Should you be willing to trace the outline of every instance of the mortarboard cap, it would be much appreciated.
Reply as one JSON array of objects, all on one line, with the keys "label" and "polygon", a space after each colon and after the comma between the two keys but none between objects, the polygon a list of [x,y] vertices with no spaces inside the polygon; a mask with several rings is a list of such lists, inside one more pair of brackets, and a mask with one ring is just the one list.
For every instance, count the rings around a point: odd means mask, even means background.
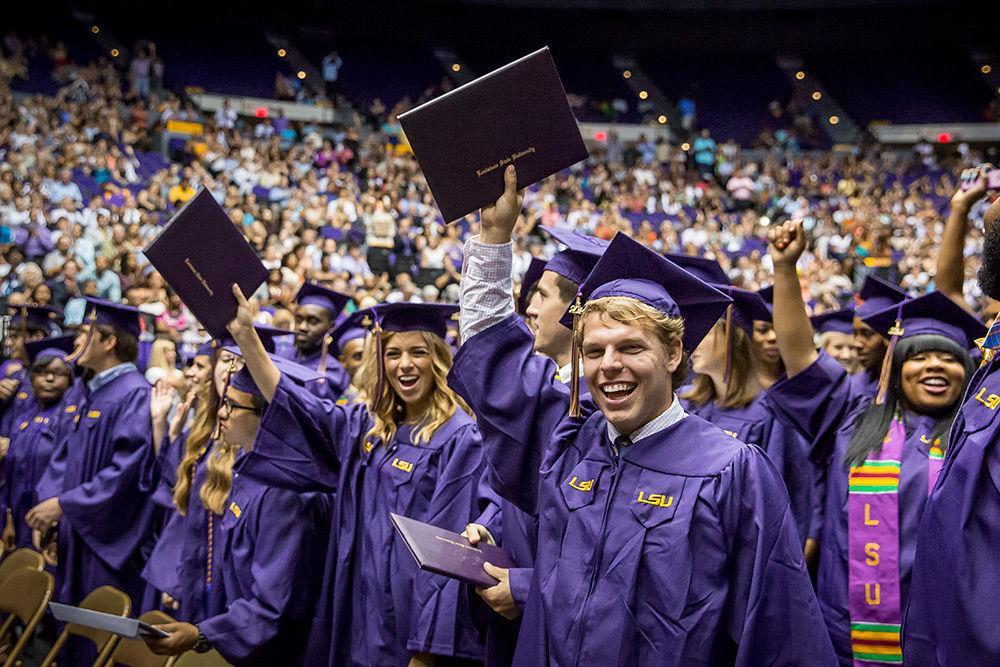
[{"label": "mortarboard cap", "polygon": [[425,331],[436,334],[443,339],[447,336],[448,324],[460,311],[457,305],[398,302],[396,303],[383,303],[355,313],[364,327],[370,327],[377,323],[381,326],[381,330],[385,332]]},{"label": "mortarboard cap", "polygon": [[749,334],[753,334],[753,322],[758,320],[765,321],[772,321],[772,312],[768,310],[767,305],[758,293],[727,285],[721,285],[715,284],[714,287],[731,298],[733,307],[732,322]]},{"label": "mortarboard cap", "polygon": [[836,332],[846,334],[853,334],[853,320],[855,316],[855,310],[851,307],[847,307],[842,309],[815,315],[810,318],[815,331],[820,334],[832,332]]},{"label": "mortarboard cap", "polygon": [[521,315],[525,314],[530,301],[530,296],[533,289],[536,284],[540,279],[547,266],[548,262],[539,258],[533,257],[522,279],[518,300],[518,311]]},{"label": "mortarboard cap", "polygon": [[344,346],[352,340],[359,339],[365,339],[370,331],[361,323],[365,316],[364,311],[357,311],[344,318],[331,333],[332,343],[331,348],[337,356],[342,352]]},{"label": "mortarboard cap", "polygon": [[75,348],[76,335],[65,335],[63,336],[51,337],[25,343],[24,347],[29,360],[33,364],[36,360],[46,358],[58,358],[64,361],[71,355]]},{"label": "mortarboard cap", "polygon": [[136,308],[126,305],[92,297],[85,297],[87,304],[87,314],[84,321],[88,324],[104,324],[132,335],[138,339],[142,332],[140,321],[140,311]]},{"label": "mortarboard cap", "polygon": [[569,280],[579,286],[586,278],[609,245],[605,240],[583,234],[574,230],[562,230],[543,226],[541,228],[555,240],[567,248],[557,253],[549,260],[544,270],[551,271]]},{"label": "mortarboard cap", "polygon": [[856,297],[855,317],[864,319],[870,315],[883,310],[899,303],[908,298],[907,293],[899,287],[869,272],[866,277]]},{"label": "mortarboard cap", "polygon": [[[269,357],[282,374],[298,384],[302,384],[320,379],[322,375],[318,372],[301,364],[277,356],[270,352]],[[237,389],[258,396],[262,396],[245,364],[241,369],[232,375],[230,379],[230,385]],[[223,349],[235,355],[242,357],[242,351],[236,345],[227,345]]]},{"label": "mortarboard cap", "polygon": [[695,256],[676,253],[664,253],[667,258],[703,281],[715,285],[731,285],[732,283],[728,275],[717,260]]},{"label": "mortarboard cap", "polygon": [[24,304],[17,306],[8,306],[13,313],[10,322],[11,329],[19,328],[42,329],[49,333],[61,312],[51,306],[43,305]]},{"label": "mortarboard cap", "polygon": [[[937,335],[942,336],[956,343],[966,350],[972,349],[977,339],[986,335],[986,327],[978,319],[940,292],[932,292],[925,295],[900,302],[862,318],[864,323],[887,338],[896,333],[900,339],[921,335]],[[897,319],[899,319],[902,332],[893,332]]]},{"label": "mortarboard cap", "polygon": [[301,305],[317,305],[331,312],[331,318],[336,318],[351,299],[349,296],[340,293],[331,289],[326,288],[314,283],[306,282],[301,286],[299,291],[296,296],[296,302]]},{"label": "mortarboard cap", "polygon": [[[614,296],[633,298],[654,308],[665,315],[683,317],[685,321],[683,346],[686,351],[692,351],[722,316],[731,302],[730,297],[686,271],[669,260],[620,233],[611,242],[606,252],[580,287],[580,297],[583,301]],[[572,315],[568,311],[561,322],[568,327],[572,326]]]}]

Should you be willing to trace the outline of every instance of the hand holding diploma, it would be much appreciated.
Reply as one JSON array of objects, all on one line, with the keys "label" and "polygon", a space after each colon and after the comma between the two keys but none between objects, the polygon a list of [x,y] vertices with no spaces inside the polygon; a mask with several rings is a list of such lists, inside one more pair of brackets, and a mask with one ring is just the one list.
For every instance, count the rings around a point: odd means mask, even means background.
[{"label": "hand holding diploma", "polygon": [[508,165],[504,172],[504,192],[495,204],[483,208],[480,213],[481,223],[480,242],[500,245],[511,241],[512,235],[523,205],[524,191],[517,192],[517,174],[514,165]]}]

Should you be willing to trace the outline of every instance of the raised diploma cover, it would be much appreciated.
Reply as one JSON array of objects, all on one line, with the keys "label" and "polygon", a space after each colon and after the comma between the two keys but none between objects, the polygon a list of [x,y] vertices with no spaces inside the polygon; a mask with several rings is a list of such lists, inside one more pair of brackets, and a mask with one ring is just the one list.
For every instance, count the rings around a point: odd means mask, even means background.
[{"label": "raised diploma cover", "polygon": [[226,326],[236,315],[237,303],[230,286],[236,282],[248,298],[267,279],[267,271],[255,252],[221,207],[206,189],[202,189],[169,222],[156,240],[144,250],[146,256],[214,339],[226,335]]},{"label": "raised diploma cover", "polygon": [[503,192],[503,173],[507,165],[513,163],[517,169],[518,189],[527,187],[588,157],[588,152],[569,104],[549,49],[545,47],[400,115],[399,121],[445,221],[451,222],[495,202]]},{"label": "raised diploma cover", "polygon": [[514,567],[510,558],[501,548],[481,542],[475,546],[471,545],[466,538],[457,533],[392,513],[391,519],[397,531],[415,559],[420,569],[460,580],[479,587],[492,587],[499,582],[484,571],[483,565],[486,561],[500,568]]},{"label": "raised diploma cover", "polygon": [[170,636],[165,632],[153,627],[147,623],[133,618],[122,617],[54,602],[50,602],[49,606],[55,618],[59,621],[83,626],[112,633],[130,639],[138,639],[143,636],[162,637]]}]

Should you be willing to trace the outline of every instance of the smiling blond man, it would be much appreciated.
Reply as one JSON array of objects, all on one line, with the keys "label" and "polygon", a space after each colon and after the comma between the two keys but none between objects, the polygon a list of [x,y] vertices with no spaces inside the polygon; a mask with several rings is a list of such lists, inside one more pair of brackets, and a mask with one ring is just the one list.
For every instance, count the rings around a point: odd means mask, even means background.
[{"label": "smiling blond man", "polygon": [[462,296],[462,345],[449,381],[477,412],[495,491],[538,519],[538,556],[514,664],[606,665],[753,664],[834,664],[834,657],[802,559],[798,537],[780,476],[759,448],[739,442],[702,419],[686,415],[673,393],[685,366],[685,351],[692,349],[726,310],[729,298],[658,255],[623,236],[616,237],[583,284],[574,310],[574,338],[592,400],[581,404],[579,417],[566,416],[577,403],[555,382],[551,364],[532,354],[532,336],[514,313],[510,292],[511,233],[521,208],[512,167],[505,174],[505,192],[495,205],[482,211],[482,235],[466,243]]}]

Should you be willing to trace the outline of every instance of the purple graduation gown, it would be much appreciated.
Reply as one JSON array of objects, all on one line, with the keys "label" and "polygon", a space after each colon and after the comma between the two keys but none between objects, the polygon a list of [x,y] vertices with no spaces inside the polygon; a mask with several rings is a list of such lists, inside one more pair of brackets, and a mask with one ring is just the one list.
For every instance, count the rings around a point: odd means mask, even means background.
[{"label": "purple graduation gown", "polygon": [[[414,559],[394,531],[388,513],[393,512],[459,532],[476,516],[476,492],[482,465],[482,448],[479,433],[472,419],[460,410],[438,429],[428,443],[412,444],[410,426],[402,426],[390,446],[364,438],[372,423],[366,405],[338,406],[296,386],[283,377],[261,423],[261,431],[273,437],[258,439],[251,459],[266,458],[271,470],[261,474],[248,463],[246,475],[253,473],[273,484],[305,490],[323,490],[336,494],[330,549],[327,554],[321,595],[309,639],[307,662],[311,664],[406,665],[413,653],[420,652],[471,659],[482,659],[481,641],[472,623],[468,587],[453,579],[418,571]],[[302,432],[301,438],[281,437],[291,429]]]},{"label": "purple graduation gown", "polygon": [[1000,361],[995,360],[978,370],[971,380],[963,405],[953,425],[943,469],[927,503],[919,529],[909,600],[903,627],[903,651],[907,664],[936,666],[995,665],[1000,663],[1000,608],[997,604],[996,583],[1000,578],[1000,455],[997,448],[1000,420],[996,419],[1000,402]]},{"label": "purple graduation gown", "polygon": [[[328,352],[325,377],[315,381],[308,382],[305,386],[318,396],[332,400],[338,399],[350,387],[350,378],[346,370],[339,362],[336,357]],[[284,344],[277,346],[276,353],[280,357],[291,360],[314,370],[319,368],[322,348],[317,348],[312,354],[302,354],[294,344]]]},{"label": "purple graduation gown", "polygon": [[448,381],[473,406],[483,429],[492,428],[502,435],[484,440],[497,491],[539,520],[535,581],[523,624],[527,626],[535,604],[542,610],[546,632],[530,647],[521,633],[516,664],[684,665],[699,664],[833,664],[834,657],[802,558],[798,535],[779,474],[760,448],[737,441],[697,416],[689,416],[615,455],[608,438],[606,418],[587,404],[583,418],[566,418],[568,400],[533,363],[532,338],[520,320],[513,315],[466,341],[456,359]]},{"label": "purple graduation gown", "polygon": [[39,484],[39,499],[52,497],[41,492],[56,489],[63,512],[58,535],[59,567],[64,579],[57,598],[64,603],[77,604],[96,587],[108,584],[125,591],[134,602],[142,600],[144,584],[140,574],[152,536],[153,505],[149,498],[151,490],[142,483],[149,473],[147,467],[154,464],[149,417],[150,386],[139,372],[131,370],[91,393],[82,401],[72,422],[64,429],[54,459],[61,459],[51,466]]},{"label": "purple graduation gown", "polygon": [[[816,589],[827,626],[842,665],[852,665],[848,595],[848,489],[849,467],[843,462],[857,420],[868,406],[867,402],[856,400],[851,387],[850,377],[839,363],[822,351],[819,358],[809,367],[791,379],[784,379],[772,386],[771,395],[783,418],[799,429],[805,438],[814,444],[817,461],[825,467],[827,484],[820,541],[820,555]],[[899,562],[901,599],[904,608],[908,597],[919,522],[927,500],[929,439],[938,423],[939,419],[907,412],[905,416],[906,438],[903,448],[899,488],[899,514],[900,528]]]},{"label": "purple graduation gown", "polygon": [[323,561],[330,523],[330,496],[324,493],[300,493],[266,485],[240,474],[240,460],[234,467],[233,484],[224,515],[218,518],[223,556],[214,566],[224,593],[225,609],[197,623],[199,629],[228,662],[238,665],[288,665],[309,664],[304,658],[306,632],[313,613],[318,592],[314,576],[315,566]]},{"label": "purple graduation gown", "polygon": [[75,416],[77,404],[67,402],[75,399],[76,393],[70,388],[64,395],[63,399],[47,408],[42,408],[33,398],[29,401],[31,408],[19,411],[20,423],[14,427],[8,452],[3,462],[4,485],[0,493],[3,509],[11,512],[15,533],[17,547],[33,548],[31,528],[24,521],[27,512],[41,500],[36,493],[36,487],[46,471],[56,445],[56,439],[62,420]]},{"label": "purple graduation gown", "polygon": [[805,440],[795,430],[776,418],[765,389],[749,405],[736,408],[724,408],[711,401],[697,407],[682,398],[682,404],[689,413],[696,415],[717,426],[727,434],[742,442],[757,445],[764,450],[781,474],[788,492],[791,510],[803,544],[810,534],[816,508],[817,478],[813,467],[808,461],[809,447]]}]

